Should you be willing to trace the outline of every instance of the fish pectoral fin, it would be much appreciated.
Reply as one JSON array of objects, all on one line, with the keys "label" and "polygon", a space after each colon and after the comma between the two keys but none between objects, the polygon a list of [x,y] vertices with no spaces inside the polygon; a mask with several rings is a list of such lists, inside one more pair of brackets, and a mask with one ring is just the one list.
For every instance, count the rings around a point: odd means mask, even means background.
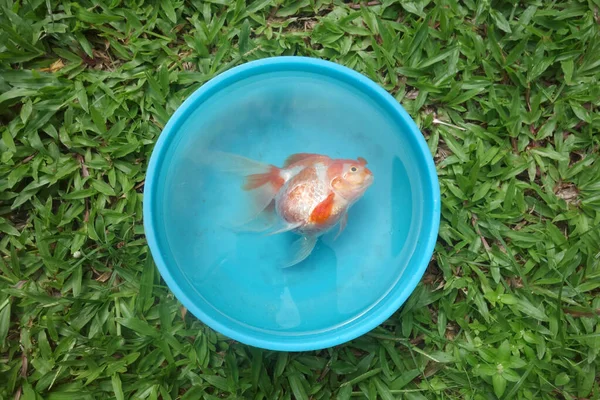
[{"label": "fish pectoral fin", "polygon": [[324,200],[315,207],[311,213],[310,217],[310,221],[317,224],[324,224],[331,217],[335,201],[335,192],[331,192]]},{"label": "fish pectoral fin", "polygon": [[298,239],[292,243],[290,250],[289,257],[284,263],[281,268],[288,268],[292,266],[296,265],[305,260],[312,252],[319,237],[315,236],[303,236]]},{"label": "fish pectoral fin", "polygon": [[347,225],[348,218],[348,214],[346,211],[341,218],[340,222],[339,223],[339,228],[338,232],[334,238],[335,241],[341,234],[345,229]]}]

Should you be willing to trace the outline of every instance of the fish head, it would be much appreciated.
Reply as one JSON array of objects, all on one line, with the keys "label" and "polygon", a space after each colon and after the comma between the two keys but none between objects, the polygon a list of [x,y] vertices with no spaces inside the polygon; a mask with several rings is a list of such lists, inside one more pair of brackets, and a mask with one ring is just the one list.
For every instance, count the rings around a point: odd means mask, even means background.
[{"label": "fish head", "polygon": [[364,158],[360,157],[356,160],[340,160],[340,162],[336,169],[332,182],[332,186],[334,190],[348,201],[352,203],[359,199],[372,184],[374,180],[374,174],[366,167],[367,162]]}]

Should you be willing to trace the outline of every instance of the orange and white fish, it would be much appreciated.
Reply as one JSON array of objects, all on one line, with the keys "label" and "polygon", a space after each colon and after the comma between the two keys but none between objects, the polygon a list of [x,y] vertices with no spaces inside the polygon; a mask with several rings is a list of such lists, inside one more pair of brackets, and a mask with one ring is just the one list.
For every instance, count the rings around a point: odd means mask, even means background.
[{"label": "orange and white fish", "polygon": [[294,154],[287,159],[282,168],[257,162],[240,156],[222,153],[215,159],[221,165],[221,169],[237,172],[245,177],[244,190],[251,191],[256,199],[252,213],[255,220],[261,215],[271,217],[272,224],[262,230],[271,229],[270,235],[290,231],[298,234],[302,237],[293,243],[289,259],[282,266],[287,267],[300,263],[310,255],[319,237],[326,233],[339,224],[338,235],[346,228],[349,208],[360,199],[374,180],[372,172],[366,167],[367,161],[360,157],[356,160],[342,159],[333,159],[327,156],[307,153]]}]

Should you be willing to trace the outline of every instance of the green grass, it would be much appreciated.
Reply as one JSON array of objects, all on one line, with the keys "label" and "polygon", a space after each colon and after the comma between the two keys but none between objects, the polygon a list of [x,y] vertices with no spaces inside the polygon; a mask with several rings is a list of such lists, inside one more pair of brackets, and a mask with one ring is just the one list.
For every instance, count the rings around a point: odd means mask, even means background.
[{"label": "green grass", "polygon": [[[195,0],[84,0],[80,1],[0,0],[0,399],[328,399],[366,398],[371,399],[600,399],[600,159],[600,0],[515,2],[459,0],[373,1],[364,6],[319,0]],[[437,163],[443,203],[440,237],[428,271],[409,301],[380,328],[348,344],[318,352],[286,354],[252,349],[216,334],[185,311],[162,282],[150,258],[142,230],[142,193],[149,153],[168,118],[187,96],[213,76],[245,61],[276,55],[305,55],[333,60],[366,74],[394,95],[420,125]]]}]

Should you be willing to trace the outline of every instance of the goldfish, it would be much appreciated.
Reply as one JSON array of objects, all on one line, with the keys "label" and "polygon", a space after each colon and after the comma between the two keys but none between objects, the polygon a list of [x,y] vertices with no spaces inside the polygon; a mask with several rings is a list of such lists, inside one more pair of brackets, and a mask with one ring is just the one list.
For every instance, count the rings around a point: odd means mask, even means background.
[{"label": "goldfish", "polygon": [[301,236],[292,244],[288,259],[283,262],[282,267],[290,267],[304,261],[312,252],[319,238],[337,225],[339,226],[336,238],[344,231],[348,222],[348,211],[364,194],[374,181],[374,174],[366,167],[367,161],[359,156],[357,160],[345,159],[333,159],[324,155],[308,153],[300,153],[289,156],[282,167],[259,162],[233,154],[221,153],[213,159],[224,170],[242,175],[244,179],[242,189],[252,193],[254,200],[250,220],[241,225],[249,227],[253,221],[265,216],[269,223],[256,230],[270,231],[269,235],[291,232]]}]

